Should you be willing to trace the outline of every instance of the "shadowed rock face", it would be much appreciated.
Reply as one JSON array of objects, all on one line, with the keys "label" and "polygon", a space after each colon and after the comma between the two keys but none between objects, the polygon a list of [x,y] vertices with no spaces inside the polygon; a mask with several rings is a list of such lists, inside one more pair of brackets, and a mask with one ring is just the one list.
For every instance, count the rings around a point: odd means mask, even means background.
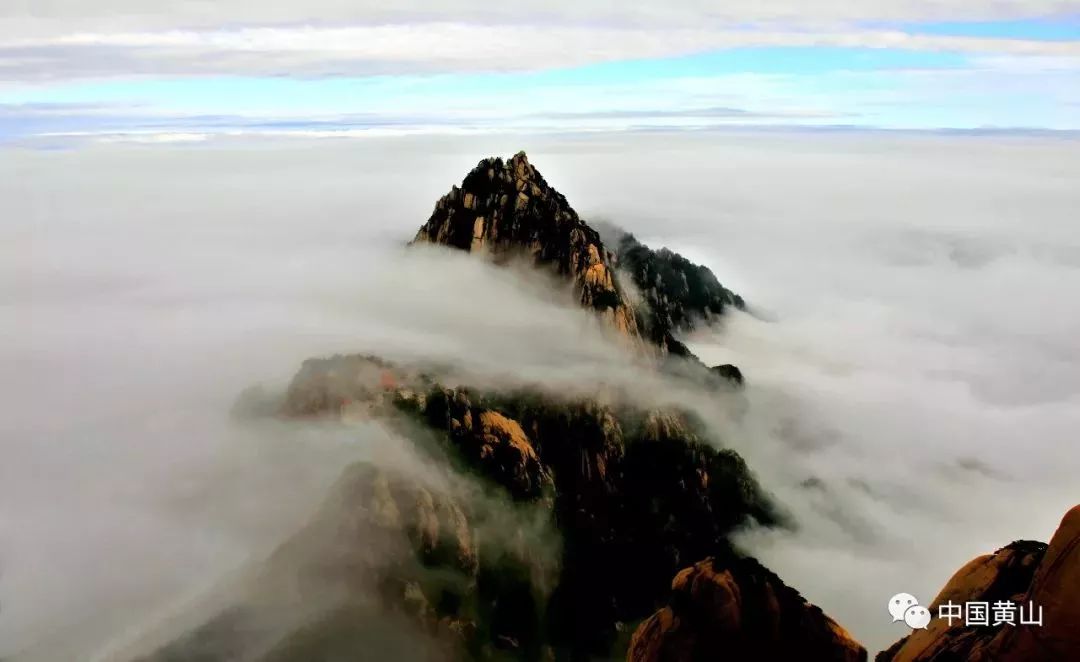
[{"label": "shadowed rock face", "polygon": [[694,264],[680,255],[665,248],[653,250],[637,241],[631,233],[623,233],[618,238],[614,252],[617,260],[617,270],[628,275],[639,292],[646,305],[639,309],[639,323],[647,337],[656,344],[668,348],[671,353],[685,355],[685,347],[674,338],[675,333],[690,331],[703,322],[707,323],[723,314],[730,306],[742,310],[746,305],[741,297],[722,286],[712,271],[703,266]]},{"label": "shadowed rock face", "polygon": [[525,513],[515,514],[453,482],[428,481],[361,463],[348,467],[310,523],[275,551],[248,590],[231,606],[188,635],[143,658],[141,662],[176,662],[254,660],[265,662],[308,662],[320,660],[363,659],[538,659],[541,651],[544,606],[558,572],[557,560],[542,543],[543,532],[534,530],[535,520]]},{"label": "shadowed rock face", "polygon": [[[312,523],[271,556],[251,596],[150,658],[156,662],[248,659],[263,662],[308,662],[355,659],[611,660],[626,654],[630,624],[649,618],[635,635],[630,660],[758,659],[807,651],[812,659],[855,660],[866,654],[836,625],[755,561],[736,555],[727,537],[743,524],[779,525],[783,520],[739,454],[722,447],[688,411],[644,407],[612,393],[573,398],[535,388],[493,391],[452,383],[433,367],[414,368],[359,354],[304,361],[275,414],[290,419],[318,417],[336,426],[374,420],[404,436],[429,463],[435,478],[404,475],[362,464],[349,467]],[[570,282],[581,305],[598,313],[634,345],[668,357],[656,366],[693,379],[720,398],[728,394],[718,385],[743,381],[734,365],[705,369],[674,336],[742,303],[707,271],[667,251],[654,252],[630,239],[621,243],[623,266],[644,298],[638,311],[615,275],[614,260],[598,236],[544,180],[522,153],[509,160],[485,159],[441,201],[414,239],[483,254],[500,261],[522,256]],[[312,612],[308,604],[329,594],[335,599]],[[241,403],[238,412],[266,411],[257,393],[258,408]],[[267,638],[247,634],[271,622]],[[650,618],[668,599],[676,572],[675,599]],[[734,607],[715,598],[731,594]]]},{"label": "shadowed rock face", "polygon": [[742,372],[737,366],[730,364],[722,364],[711,368],[712,373],[718,377],[734,384],[740,386],[744,383],[744,378]]},{"label": "shadowed rock face", "polygon": [[1080,660],[1080,606],[1075,593],[1080,584],[1080,506],[1076,506],[1066,514],[1049,545],[1031,541],[1017,541],[990,554],[978,557],[957,571],[930,605],[931,614],[937,616],[939,606],[950,601],[957,605],[973,601],[993,603],[1000,600],[1043,608],[1043,626],[1000,625],[966,627],[962,619],[950,625],[946,619],[934,618],[927,630],[919,630],[900,640],[877,656],[878,662],[919,662],[965,660],[980,662],[1024,662],[1032,660]]},{"label": "shadowed rock face", "polygon": [[488,254],[498,259],[527,255],[539,266],[546,267],[571,280],[582,305],[595,310],[623,334],[635,339],[641,336],[634,310],[618,283],[611,268],[610,258],[597,232],[583,222],[562,195],[550,186],[528,160],[522,151],[505,163],[500,157],[482,160],[465,178],[460,188],[456,187],[438,201],[430,219],[419,229],[414,241],[440,244],[467,251]]},{"label": "shadowed rock face", "polygon": [[848,633],[818,608],[806,602],[799,594],[754,560],[729,556],[725,558],[708,558],[678,573],[672,582],[670,603],[642,623],[633,634],[627,657],[628,662],[704,662],[708,660],[791,660],[800,659],[843,662],[861,662],[867,659],[866,650],[851,638]]},{"label": "shadowed rock face", "polygon": [[[645,410],[617,401],[565,398],[537,390],[490,392],[441,386],[432,375],[420,375],[369,357],[347,356],[307,361],[291,385],[282,411],[347,419],[360,410],[403,428],[419,422],[441,437],[444,450],[468,472],[504,489],[517,501],[541,503],[551,508],[551,522],[563,537],[560,574],[546,610],[546,641],[555,649],[577,656],[608,656],[621,625],[647,616],[666,595],[672,574],[687,565],[727,547],[727,534],[748,520],[774,525],[778,516],[741,458],[733,451],[717,450],[703,438],[703,428],[688,414],[674,410]],[[311,403],[327,403],[323,410],[314,409]]]},{"label": "shadowed rock face", "polygon": [[540,460],[532,443],[516,420],[510,419],[498,411],[482,408],[474,415],[466,394],[462,392],[443,391],[432,393],[424,413],[437,424],[442,417],[454,444],[468,461],[476,466],[478,471],[506,487],[515,498],[536,498],[548,491],[552,484],[550,473]]}]

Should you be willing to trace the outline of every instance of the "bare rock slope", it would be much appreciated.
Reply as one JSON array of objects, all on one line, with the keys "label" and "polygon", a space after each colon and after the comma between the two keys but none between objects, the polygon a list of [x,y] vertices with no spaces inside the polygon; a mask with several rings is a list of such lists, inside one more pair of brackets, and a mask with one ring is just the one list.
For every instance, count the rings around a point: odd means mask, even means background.
[{"label": "bare rock slope", "polygon": [[668,604],[643,622],[633,634],[627,658],[628,662],[692,662],[708,660],[780,660],[799,659],[844,662],[861,662],[867,659],[867,651],[834,621],[753,559],[735,557],[724,559],[710,557],[678,573],[672,583],[672,594]]},{"label": "bare rock slope", "polygon": [[1042,626],[1008,625],[966,626],[963,620],[956,620],[950,625],[947,619],[934,618],[927,629],[915,631],[878,655],[877,662],[921,662],[963,660],[978,662],[1028,662],[1080,660],[1080,604],[1075,593],[1080,586],[1080,504],[1067,512],[1049,544],[1030,541],[1017,541],[990,554],[977,557],[958,570],[930,604],[931,613],[936,615],[940,604],[951,603],[1008,601],[1037,609],[1041,606],[1044,619]]}]

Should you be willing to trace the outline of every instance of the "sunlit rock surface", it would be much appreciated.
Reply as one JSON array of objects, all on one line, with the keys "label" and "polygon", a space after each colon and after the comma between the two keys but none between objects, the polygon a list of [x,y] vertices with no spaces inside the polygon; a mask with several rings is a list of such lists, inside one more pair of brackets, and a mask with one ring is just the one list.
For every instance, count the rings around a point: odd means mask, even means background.
[{"label": "sunlit rock surface", "polygon": [[[353,354],[306,360],[276,407],[268,409],[261,394],[244,395],[236,411],[359,430],[376,424],[399,436],[414,456],[412,473],[370,464],[349,466],[318,514],[268,559],[245,597],[147,659],[161,662],[247,659],[274,662],[353,659],[611,660],[626,657],[644,660],[753,659],[781,659],[787,652],[810,651],[808,659],[857,660],[866,654],[843,630],[755,561],[734,554],[728,538],[742,526],[786,526],[787,520],[742,459],[688,410],[644,404],[610,389],[587,395],[554,393],[538,385],[499,389],[474,387],[433,364],[399,365],[371,355]],[[642,362],[641,369],[674,370],[713,397],[729,397],[743,375],[734,365],[707,369],[674,337],[743,304],[707,270],[667,251],[654,252],[630,238],[623,240],[619,259],[520,153],[509,160],[485,159],[441,200],[414,240],[465,250],[499,262],[523,257],[574,292],[577,304],[600,315],[624,339],[662,361]],[[725,591],[735,596],[733,606],[715,602]]]},{"label": "sunlit rock surface", "polygon": [[780,518],[767,495],[761,490],[745,463],[734,451],[716,449],[702,426],[686,412],[669,409],[646,410],[625,402],[564,397],[531,388],[498,393],[442,385],[431,375],[423,375],[371,357],[345,356],[307,361],[290,388],[282,411],[346,421],[360,411],[402,426],[421,424],[442,439],[439,448],[471,474],[507,490],[510,499],[550,503],[553,521],[564,541],[561,577],[552,595],[547,620],[551,645],[594,655],[607,654],[624,623],[646,617],[666,595],[671,577],[677,570],[726,546],[728,534],[743,523],[777,524]]},{"label": "sunlit rock surface", "polygon": [[859,662],[867,659],[867,651],[840,626],[754,560],[729,556],[724,559],[710,557],[678,573],[672,581],[670,603],[642,622],[633,635],[627,656],[627,662],[694,662],[708,660],[814,660],[844,662]]},{"label": "sunlit rock surface", "polygon": [[570,279],[582,305],[594,309],[618,331],[635,340],[641,336],[635,311],[613,273],[608,255],[598,233],[581,220],[562,194],[550,187],[522,151],[507,161],[497,158],[484,159],[464,179],[460,188],[455,187],[437,202],[431,217],[418,231],[414,241],[435,243],[473,252],[489,254],[498,259],[523,256]]},{"label": "sunlit rock surface", "polygon": [[930,605],[932,615],[937,616],[939,605],[949,602],[961,604],[971,601],[985,602],[1008,601],[1027,607],[1042,607],[1043,625],[1009,625],[966,626],[963,619],[953,621],[950,627],[948,619],[934,618],[926,630],[917,630],[878,655],[877,662],[920,662],[956,660],[1020,662],[1080,659],[1080,603],[1077,599],[1077,591],[1080,587],[1080,506],[1076,506],[1066,514],[1049,544],[1027,541],[1017,541],[993,553],[975,558],[956,572]]}]

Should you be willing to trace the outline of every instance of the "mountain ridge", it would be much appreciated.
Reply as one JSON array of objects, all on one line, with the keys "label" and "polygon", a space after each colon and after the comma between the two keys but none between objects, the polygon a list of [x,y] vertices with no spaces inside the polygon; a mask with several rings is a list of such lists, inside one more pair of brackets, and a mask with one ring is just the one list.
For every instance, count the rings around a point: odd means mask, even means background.
[{"label": "mountain ridge", "polygon": [[[735,550],[729,537],[743,526],[790,526],[783,508],[758,482],[750,467],[688,408],[647,404],[614,391],[578,396],[529,385],[509,389],[476,388],[429,364],[403,365],[370,355],[350,354],[305,360],[273,414],[287,421],[314,420],[346,430],[372,422],[402,438],[427,466],[426,479],[366,461],[349,465],[309,525],[281,545],[264,565],[262,587],[194,632],[144,659],[155,662],[226,660],[240,652],[259,662],[306,662],[363,656],[371,647],[369,623],[393,617],[395,625],[430,643],[430,659],[568,661],[629,657],[634,662],[687,662],[718,657],[727,644],[737,658],[805,648],[818,658],[862,662],[867,654],[843,629],[768,569]],[[615,272],[619,259],[521,153],[508,160],[485,159],[441,199],[412,242],[437,244],[502,261],[524,257],[570,282],[579,306],[594,311],[618,333],[661,357],[690,365],[708,397],[739,397],[716,389],[709,379],[742,380],[734,365],[706,370],[673,336],[743,304],[706,269],[675,255],[627,242],[627,273],[645,297],[638,308]],[[281,618],[328,592],[338,597],[325,611],[298,624]],[[283,627],[270,642],[245,640],[266,619]],[[713,595],[747,595],[717,615]],[[781,627],[791,641],[778,647],[771,624]],[[727,624],[719,636],[705,632],[713,622]],[[640,369],[664,370],[662,360]]]}]

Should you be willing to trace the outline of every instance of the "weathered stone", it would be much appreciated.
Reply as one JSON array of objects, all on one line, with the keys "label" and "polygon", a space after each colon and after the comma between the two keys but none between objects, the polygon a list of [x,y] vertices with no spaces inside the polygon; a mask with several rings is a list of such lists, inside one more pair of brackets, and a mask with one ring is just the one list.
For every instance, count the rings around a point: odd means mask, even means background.
[{"label": "weathered stone", "polygon": [[1076,587],[1080,586],[1080,506],[1074,506],[1064,517],[1049,545],[1031,541],[1017,541],[990,554],[975,558],[956,572],[930,605],[931,613],[937,615],[940,604],[953,603],[1008,601],[1027,608],[1043,609],[1043,626],[1012,626],[1002,623],[985,626],[967,626],[962,619],[949,623],[948,619],[934,618],[925,630],[917,630],[877,655],[878,662],[928,662],[942,660],[970,660],[974,662],[1025,662],[1029,660],[1080,660],[1080,610],[1075,594]]},{"label": "weathered stone", "polygon": [[[500,259],[523,253],[530,255],[538,266],[550,268],[574,282],[580,301],[584,306],[595,309],[623,335],[636,341],[641,336],[635,312],[606,262],[607,254],[598,234],[580,219],[561,194],[550,186],[528,161],[523,152],[506,162],[498,158],[484,159],[462,182],[463,199],[460,205],[448,195],[437,203],[431,217],[419,230],[414,241],[438,243],[469,251],[478,250],[481,246],[495,258]],[[476,199],[492,200],[491,208],[485,207],[483,215],[476,213]],[[477,233],[477,219],[483,217],[484,234]],[[502,177],[489,177],[488,172],[503,173]]]},{"label": "weathered stone", "polygon": [[800,659],[843,662],[861,662],[867,659],[867,651],[840,626],[770,572],[752,560],[729,557],[723,561],[709,558],[679,572],[672,583],[670,603],[644,621],[633,634],[626,660],[630,662],[695,662],[705,660],[790,660]]}]

